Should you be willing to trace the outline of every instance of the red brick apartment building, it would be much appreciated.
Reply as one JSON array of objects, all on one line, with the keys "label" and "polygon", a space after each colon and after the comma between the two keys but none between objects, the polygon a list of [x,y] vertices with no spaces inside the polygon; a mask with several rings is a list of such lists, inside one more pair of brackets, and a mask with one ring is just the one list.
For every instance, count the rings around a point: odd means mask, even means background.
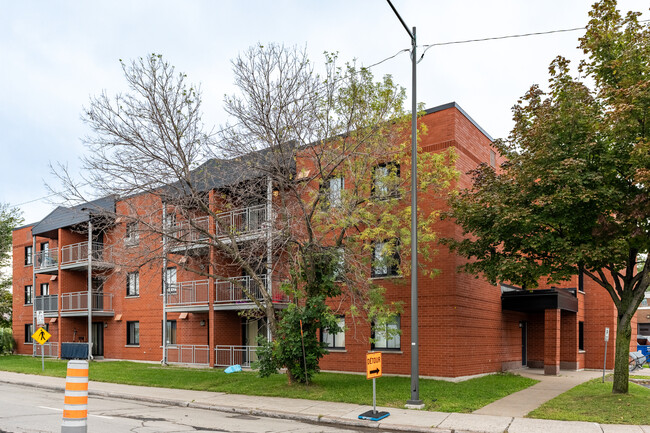
[{"label": "red brick apartment building", "polygon": [[[246,319],[240,313],[252,305],[234,294],[230,283],[206,278],[155,261],[141,264],[136,271],[116,266],[111,258],[126,246],[147,243],[120,217],[110,222],[110,229],[102,234],[95,228],[107,222],[97,220],[95,209],[107,209],[118,214],[127,203],[107,198],[75,207],[58,207],[40,222],[15,229],[13,236],[13,327],[18,353],[58,357],[87,356],[89,339],[93,358],[159,361],[178,362],[220,367],[238,363],[247,366],[255,357],[256,336],[265,331],[263,320]],[[615,339],[616,310],[607,292],[589,280],[576,277],[562,288],[545,287],[529,292],[507,285],[493,286],[479,278],[456,271],[463,260],[442,247],[429,265],[441,270],[437,278],[419,277],[420,372],[423,376],[456,377],[503,371],[524,365],[545,369],[547,374],[557,374],[560,369],[602,368],[604,359],[604,331],[607,326]],[[386,270],[375,274],[375,280],[386,287],[387,301],[403,301],[403,315],[390,326],[401,329],[401,334],[388,339],[377,336],[371,348],[369,324],[352,325],[347,317],[340,317],[347,329],[336,335],[323,335],[331,350],[321,362],[322,370],[364,372],[365,353],[372,349],[384,352],[384,371],[388,374],[410,374],[410,286]],[[423,151],[438,152],[453,147],[457,152],[458,188],[470,187],[468,172],[482,162],[495,166],[498,162],[489,135],[454,102],[428,110],[419,121],[427,125],[427,133],[420,137]],[[44,310],[46,326],[52,337],[42,348],[31,340],[37,310]],[[237,212],[256,216],[256,221],[263,221],[271,214],[269,202],[225,212],[217,218],[232,218]],[[269,272],[264,277],[278,309],[290,301],[278,292],[278,277]],[[438,231],[441,237],[461,237],[461,229],[448,221],[439,223]],[[189,259],[210,266],[213,254],[210,248],[198,248]],[[613,369],[614,345],[611,341],[606,365]],[[162,296],[163,278],[169,283],[167,296]],[[256,236],[262,225],[251,228],[250,236]],[[191,230],[176,221],[177,230]],[[155,248],[161,243],[160,238],[147,247]]]}]

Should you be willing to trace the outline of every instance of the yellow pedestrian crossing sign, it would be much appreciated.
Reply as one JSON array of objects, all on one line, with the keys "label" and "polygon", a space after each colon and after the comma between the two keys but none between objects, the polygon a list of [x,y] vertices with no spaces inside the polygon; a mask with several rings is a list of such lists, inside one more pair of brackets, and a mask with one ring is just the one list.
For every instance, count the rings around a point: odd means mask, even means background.
[{"label": "yellow pedestrian crossing sign", "polygon": [[46,330],[41,327],[39,327],[33,335],[32,333],[32,338],[41,345],[51,338],[51,334],[49,334]]}]

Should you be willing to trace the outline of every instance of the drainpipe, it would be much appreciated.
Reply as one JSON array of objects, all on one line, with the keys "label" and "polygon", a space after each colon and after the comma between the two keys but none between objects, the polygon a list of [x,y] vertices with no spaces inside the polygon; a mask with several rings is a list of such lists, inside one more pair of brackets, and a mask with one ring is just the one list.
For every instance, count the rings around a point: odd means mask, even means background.
[{"label": "drainpipe", "polygon": [[[266,209],[267,217],[267,270],[266,274],[267,290],[272,300],[272,227],[272,209],[273,187],[272,179],[269,175],[267,185],[267,211]],[[267,340],[270,341],[271,337],[269,322],[270,318],[267,317]]]},{"label": "drainpipe", "polygon": [[167,317],[167,284],[166,280],[167,258],[167,238],[166,234],[167,226],[167,213],[166,202],[163,202],[162,215],[162,224],[163,228],[162,241],[163,263],[162,277],[163,304],[162,350],[162,357],[161,364],[166,365],[167,363],[167,345],[166,341],[167,333],[166,329]]},{"label": "drainpipe", "polygon": [[[36,237],[32,234],[33,241],[32,244],[32,291],[31,295],[32,305],[32,329],[35,333],[36,329],[36,300],[35,302],[36,294],[36,274],[35,270],[36,264],[36,254],[35,256],[36,248]],[[35,344],[32,340],[32,345],[33,349],[32,353],[35,357]]]},{"label": "drainpipe", "polygon": [[87,283],[88,295],[88,362],[92,359],[92,302],[93,301],[92,296],[92,236],[93,228],[90,214],[89,213],[88,232],[88,279]]}]

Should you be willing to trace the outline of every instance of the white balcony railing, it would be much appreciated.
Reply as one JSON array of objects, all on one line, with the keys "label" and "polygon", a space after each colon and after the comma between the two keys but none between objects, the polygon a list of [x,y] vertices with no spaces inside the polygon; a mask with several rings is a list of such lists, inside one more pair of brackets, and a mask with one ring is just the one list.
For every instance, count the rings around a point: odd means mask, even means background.
[{"label": "white balcony railing", "polygon": [[58,248],[53,248],[47,250],[34,253],[34,270],[36,271],[54,268],[58,268]]},{"label": "white balcony railing", "polygon": [[36,296],[34,300],[34,311],[43,311],[47,313],[56,312],[58,311],[58,295],[46,295],[42,296]]},{"label": "white balcony railing", "polygon": [[256,352],[257,346],[215,346],[215,366],[228,366],[238,364],[244,367],[251,367],[252,363],[257,361],[257,356]]},{"label": "white balcony railing", "polygon": [[169,228],[170,243],[172,247],[178,247],[188,243],[198,242],[207,238],[209,231],[209,217],[205,216],[191,220],[192,221],[187,220],[179,221],[173,224],[173,226]]},{"label": "white balcony railing", "polygon": [[266,222],[268,221],[267,210],[267,206],[265,204],[255,206],[237,209],[231,211],[220,213],[216,215],[216,232],[218,237],[227,237],[231,235],[237,236],[235,237],[252,235],[263,232],[266,227]]},{"label": "white balcony railing", "polygon": [[209,305],[209,280],[200,280],[198,281],[194,281],[171,284],[167,289],[167,306],[173,306],[202,305]]},{"label": "white balcony railing", "polygon": [[[61,301],[62,305],[61,312],[88,311],[88,292],[74,292],[72,293],[65,293],[61,295]],[[113,312],[113,307],[112,302],[114,294],[101,292],[97,292],[92,294],[92,311]]]},{"label": "white balcony railing", "polygon": [[49,341],[41,345],[42,344],[33,343],[33,356],[39,356],[58,358],[58,343]]},{"label": "white balcony railing", "polygon": [[263,284],[259,283],[254,279],[249,276],[245,276],[233,278],[231,279],[240,283],[243,288],[230,281],[220,281],[216,282],[216,290],[215,303],[245,303],[252,302],[250,298],[245,293],[244,288],[253,298],[260,300],[264,299],[262,291],[266,291],[267,283],[267,275],[258,275]]},{"label": "white balcony railing", "polygon": [[[61,264],[63,265],[88,263],[88,242],[80,242],[71,245],[67,245],[61,248],[62,255]],[[92,260],[99,262],[111,262],[112,248],[99,242],[92,242]]]},{"label": "white balcony railing", "polygon": [[167,353],[167,361],[170,363],[177,363],[194,364],[209,365],[209,347],[206,345],[175,345],[166,345]]}]

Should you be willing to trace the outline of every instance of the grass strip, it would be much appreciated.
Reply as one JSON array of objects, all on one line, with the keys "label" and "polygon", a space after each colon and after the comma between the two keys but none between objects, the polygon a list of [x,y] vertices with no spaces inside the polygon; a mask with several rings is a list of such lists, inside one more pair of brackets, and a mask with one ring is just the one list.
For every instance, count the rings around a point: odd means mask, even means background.
[{"label": "grass strip", "polygon": [[[372,383],[361,375],[322,372],[316,375],[308,387],[298,384],[288,385],[286,375],[275,375],[262,379],[254,372],[245,371],[240,373],[226,374],[220,369],[205,369],[170,366],[124,361],[91,362],[88,379],[96,381],[145,386],[220,392],[249,395],[295,398],[369,405],[372,401]],[[426,410],[469,413],[505,396],[535,384],[536,380],[510,374],[493,374],[456,383],[438,380],[420,379],[420,398],[424,401]],[[41,372],[41,358],[16,355],[0,356],[0,370],[31,374],[66,377],[66,360],[45,359],[45,372]],[[410,377],[385,376],[377,379],[377,405],[391,407],[403,407],[410,394]]]}]

